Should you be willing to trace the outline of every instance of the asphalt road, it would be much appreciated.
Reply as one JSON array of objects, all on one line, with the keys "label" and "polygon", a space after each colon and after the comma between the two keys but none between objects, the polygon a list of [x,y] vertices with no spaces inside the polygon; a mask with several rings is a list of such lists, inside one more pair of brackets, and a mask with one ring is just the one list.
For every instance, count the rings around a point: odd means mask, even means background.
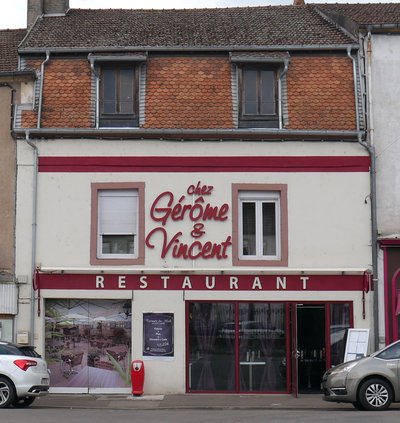
[{"label": "asphalt road", "polygon": [[48,409],[32,408],[23,410],[9,408],[0,411],[0,423],[71,423],[75,422],[94,423],[121,423],[126,422],[135,423],[253,423],[295,422],[300,423],[348,422],[353,423],[387,423],[400,421],[400,410],[396,409],[380,412],[361,412],[354,409],[332,410],[215,410],[195,410],[191,409],[167,410],[130,410],[86,409]]}]

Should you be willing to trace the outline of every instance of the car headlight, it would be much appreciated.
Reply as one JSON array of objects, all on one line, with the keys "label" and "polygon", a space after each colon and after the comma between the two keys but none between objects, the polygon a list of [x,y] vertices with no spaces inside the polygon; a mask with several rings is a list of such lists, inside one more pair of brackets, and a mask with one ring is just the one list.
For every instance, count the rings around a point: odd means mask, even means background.
[{"label": "car headlight", "polygon": [[340,366],[340,368],[335,369],[335,368],[331,371],[331,375],[337,375],[342,373],[346,373],[348,372],[355,367],[358,363],[357,361],[352,361],[354,362],[350,362],[347,364]]}]

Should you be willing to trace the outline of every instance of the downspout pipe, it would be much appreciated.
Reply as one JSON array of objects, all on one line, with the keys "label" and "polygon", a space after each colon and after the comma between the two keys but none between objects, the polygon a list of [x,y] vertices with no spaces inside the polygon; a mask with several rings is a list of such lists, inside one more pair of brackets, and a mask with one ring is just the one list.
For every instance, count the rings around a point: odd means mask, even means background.
[{"label": "downspout pipe", "polygon": [[46,49],[46,59],[42,62],[41,67],[41,74],[40,89],[39,98],[38,111],[37,124],[37,128],[40,128],[41,126],[42,108],[43,96],[44,78],[44,74],[45,64],[49,61],[50,57],[50,51]]},{"label": "downspout pipe", "polygon": [[33,343],[35,326],[35,292],[33,284],[33,279],[35,274],[36,266],[37,224],[37,204],[38,182],[38,148],[30,139],[30,135],[27,129],[25,138],[26,142],[33,150],[34,159],[33,166],[32,196],[32,228],[31,251],[31,275],[32,279],[31,300],[31,324],[30,328],[31,334],[31,343]]},{"label": "downspout pipe", "polygon": [[371,33],[371,29],[369,26],[367,36],[363,40],[365,51],[365,42],[367,43],[366,54],[364,58],[364,64],[366,76],[366,84],[367,98],[366,111],[367,133],[367,138],[366,143],[361,143],[369,152],[371,159],[371,169],[370,174],[371,182],[371,227],[372,233],[371,238],[372,244],[373,276],[374,290],[373,305],[374,327],[375,336],[374,339],[374,345],[376,350],[380,348],[379,333],[379,306],[378,251],[378,227],[377,223],[376,176],[376,153],[374,141],[373,112],[372,83],[371,60],[372,56]]},{"label": "downspout pipe", "polygon": [[354,87],[355,105],[356,123],[356,127],[357,131],[360,131],[359,111],[358,86],[357,70],[356,63],[356,59],[351,53],[352,50],[350,46],[348,49],[347,47],[347,53],[348,57],[352,60],[353,64],[353,71]]},{"label": "downspout pipe", "polygon": [[375,336],[374,335],[375,350],[379,350],[379,297],[378,274],[378,242],[377,213],[377,206],[376,195],[377,191],[376,186],[376,152],[374,142],[373,112],[372,105],[372,84],[371,61],[372,56],[371,33],[369,30],[367,36],[367,58],[366,56],[368,94],[367,117],[367,142],[365,146],[370,154],[371,160],[371,169],[370,173],[371,183],[371,216],[372,222],[371,226],[372,230],[372,249],[373,271],[374,294],[373,301],[374,330]]},{"label": "downspout pipe", "polygon": [[284,77],[288,71],[289,64],[289,60],[285,58],[284,63],[284,68],[279,77],[279,117],[280,115],[279,124],[279,128],[282,129],[284,125],[283,116],[283,107],[282,88],[282,82]]},{"label": "downspout pipe", "polygon": [[376,191],[376,156],[375,147],[359,139],[358,142],[362,146],[368,151],[371,160],[370,179],[370,197],[371,219],[371,232],[372,254],[372,278],[374,291],[373,302],[373,316],[374,338],[374,345],[375,351],[379,349],[379,317],[378,284],[377,272],[378,268],[377,229],[377,214]]}]

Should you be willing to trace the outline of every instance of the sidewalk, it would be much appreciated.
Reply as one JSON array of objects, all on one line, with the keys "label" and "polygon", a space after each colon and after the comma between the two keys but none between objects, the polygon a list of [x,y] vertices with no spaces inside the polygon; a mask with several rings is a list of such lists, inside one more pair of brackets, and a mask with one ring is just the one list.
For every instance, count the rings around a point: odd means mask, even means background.
[{"label": "sidewalk", "polygon": [[[354,408],[351,404],[325,402],[320,395],[299,395],[298,399],[290,395],[260,395],[198,394],[164,395],[145,395],[137,397],[127,394],[50,394],[46,396],[37,398],[31,407],[48,408],[108,409],[221,409],[333,409]],[[400,408],[399,404],[393,404],[391,408]]]}]

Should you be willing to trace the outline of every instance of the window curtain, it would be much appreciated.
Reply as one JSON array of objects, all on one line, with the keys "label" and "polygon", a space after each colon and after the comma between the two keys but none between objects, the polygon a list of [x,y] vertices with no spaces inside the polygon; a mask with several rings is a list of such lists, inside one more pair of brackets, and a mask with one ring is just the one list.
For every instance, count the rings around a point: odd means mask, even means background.
[{"label": "window curtain", "polygon": [[202,368],[196,389],[200,390],[215,390],[215,382],[211,364],[211,357],[214,347],[217,330],[217,321],[216,304],[204,303],[197,303],[195,306],[195,314],[194,329],[197,339],[200,353],[203,358],[202,363]]}]

